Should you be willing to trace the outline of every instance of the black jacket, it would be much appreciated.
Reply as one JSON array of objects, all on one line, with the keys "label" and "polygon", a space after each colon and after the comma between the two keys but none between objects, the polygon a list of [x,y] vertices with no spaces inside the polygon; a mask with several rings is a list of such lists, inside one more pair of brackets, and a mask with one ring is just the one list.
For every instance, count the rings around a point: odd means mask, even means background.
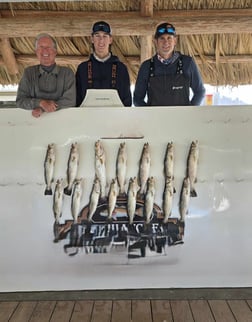
[{"label": "black jacket", "polygon": [[[123,63],[119,61],[118,57],[113,55],[105,62],[101,62],[96,59],[92,53],[90,59],[92,66],[92,82],[91,86],[88,82],[88,61],[83,62],[78,66],[76,74],[76,80],[77,98],[76,105],[80,106],[86,94],[86,90],[90,88],[97,89],[110,89],[114,88],[117,89],[120,98],[124,106],[132,106],[132,97],[130,89],[130,81],[129,74],[127,68]],[[115,87],[112,86],[112,68],[113,64],[116,65],[116,76]]]}]

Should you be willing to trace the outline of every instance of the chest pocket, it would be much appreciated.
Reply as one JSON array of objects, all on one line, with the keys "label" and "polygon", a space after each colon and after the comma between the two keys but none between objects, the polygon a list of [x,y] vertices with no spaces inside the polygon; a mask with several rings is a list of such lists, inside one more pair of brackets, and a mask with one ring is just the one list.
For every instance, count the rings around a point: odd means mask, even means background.
[{"label": "chest pocket", "polygon": [[150,72],[148,94],[148,105],[153,106],[175,106],[190,105],[189,97],[189,93],[190,83],[188,78],[186,78],[183,72],[183,62],[179,57],[177,64],[176,74],[174,75],[170,74],[166,75],[155,76],[154,69],[154,62],[152,57],[150,64]]}]

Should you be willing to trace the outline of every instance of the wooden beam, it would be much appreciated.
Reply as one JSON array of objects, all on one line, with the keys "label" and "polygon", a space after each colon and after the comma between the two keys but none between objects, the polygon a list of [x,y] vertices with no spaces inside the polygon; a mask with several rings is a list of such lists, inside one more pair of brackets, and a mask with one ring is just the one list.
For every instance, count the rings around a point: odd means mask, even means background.
[{"label": "wooden beam", "polygon": [[[218,59],[220,64],[252,64],[252,55],[234,55],[232,56],[222,56]],[[87,56],[56,56],[56,62],[60,65],[71,65],[76,66],[90,57]],[[33,65],[38,64],[38,58],[34,55],[16,55],[16,59],[18,63],[25,65]],[[212,64],[216,64],[216,58],[213,56],[205,56],[203,61],[198,55],[195,57],[197,64],[202,64],[207,63]],[[141,64],[139,56],[126,56],[124,61],[132,65],[137,65]],[[6,64],[0,56],[0,66],[4,66]]]},{"label": "wooden beam", "polygon": [[[104,14],[103,18],[109,21],[113,29],[113,35],[118,36],[142,36],[153,35],[156,26],[160,21],[167,20],[175,25],[178,35],[197,34],[234,33],[252,33],[252,9],[242,9],[240,10],[235,9],[226,11],[219,10],[217,15],[215,10],[194,10],[184,11],[174,16],[171,11],[159,11],[154,13],[152,17],[142,17],[136,12],[125,12]],[[8,18],[4,18],[3,12],[1,12],[3,18],[0,19],[0,37],[31,37],[42,32],[46,32],[50,33],[56,37],[64,37],[85,36],[90,35],[90,27],[97,18],[97,13],[83,12],[66,12],[62,15],[55,11],[53,15],[43,16],[32,16],[27,9],[27,16]]]},{"label": "wooden beam", "polygon": [[[100,12],[94,11],[65,11],[43,10],[0,10],[0,14],[2,18],[9,18],[32,17],[41,18],[56,17],[54,16],[68,18],[72,16],[82,18],[86,18],[90,17],[92,20],[96,21],[98,15],[102,16],[104,20],[110,20],[115,18],[115,13],[110,11],[104,11]],[[167,16],[176,18],[191,17],[206,17],[210,16],[231,17],[247,17],[252,15],[252,9],[238,9],[213,9],[191,10],[168,10],[156,11],[155,14],[160,17]],[[139,16],[138,12],[121,11],[116,13],[125,20],[133,16]],[[142,6],[147,6],[148,0],[142,0],[143,2]]]},{"label": "wooden beam", "polygon": [[11,46],[10,42],[8,38],[2,38],[0,42],[0,47],[3,61],[6,67],[9,74],[11,75],[15,75],[19,73],[17,62]]}]

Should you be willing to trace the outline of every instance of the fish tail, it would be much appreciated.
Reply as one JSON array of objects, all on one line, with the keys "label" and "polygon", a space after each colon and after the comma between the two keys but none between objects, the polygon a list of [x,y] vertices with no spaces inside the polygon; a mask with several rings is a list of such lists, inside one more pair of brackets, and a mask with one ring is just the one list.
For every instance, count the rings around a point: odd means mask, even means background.
[{"label": "fish tail", "polygon": [[64,187],[64,192],[65,194],[70,196],[72,193],[72,189],[68,187],[66,187],[65,189]]},{"label": "fish tail", "polygon": [[144,192],[139,191],[137,194],[137,199],[144,200],[145,195]]},{"label": "fish tail", "polygon": [[195,189],[191,189],[190,194],[191,197],[197,197],[197,193]]},{"label": "fish tail", "polygon": [[144,224],[144,232],[147,233],[149,232],[150,228],[150,222],[147,222],[147,220]]},{"label": "fish tail", "polygon": [[167,218],[166,216],[163,220],[163,224],[167,224],[169,219],[168,215]]},{"label": "fish tail", "polygon": [[50,188],[46,188],[44,192],[44,195],[52,195],[53,193],[52,194],[52,189]]},{"label": "fish tail", "polygon": [[121,195],[125,195],[125,188],[124,187],[120,187],[119,195],[120,194]]},{"label": "fish tail", "polygon": [[99,200],[99,202],[106,202],[107,198],[106,199],[106,195],[102,196],[101,196]]},{"label": "fish tail", "polygon": [[60,237],[60,226],[59,222],[55,221],[54,224],[53,231],[54,229],[54,237],[55,237],[54,241],[55,243],[59,241]]},{"label": "fish tail", "polygon": [[111,217],[107,217],[106,222],[108,223],[112,223],[113,222],[113,218]]}]

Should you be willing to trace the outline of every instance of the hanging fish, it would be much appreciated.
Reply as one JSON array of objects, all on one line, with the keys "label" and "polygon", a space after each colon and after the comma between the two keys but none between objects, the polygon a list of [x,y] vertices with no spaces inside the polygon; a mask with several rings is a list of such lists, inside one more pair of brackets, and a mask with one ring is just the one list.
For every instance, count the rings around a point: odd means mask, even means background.
[{"label": "hanging fish", "polygon": [[118,193],[118,186],[117,181],[116,179],[112,179],[110,186],[109,192],[108,195],[108,220],[111,220],[116,204]]},{"label": "hanging fish", "polygon": [[141,157],[139,163],[139,170],[138,177],[140,188],[140,192],[139,190],[140,195],[143,195],[146,191],[146,186],[150,171],[151,159],[150,154],[150,150],[149,143],[145,143],[143,147]]},{"label": "hanging fish", "polygon": [[106,160],[105,151],[100,141],[101,140],[99,140],[95,142],[95,173],[97,178],[99,179],[101,187],[101,198],[103,198],[104,199],[106,195]]},{"label": "hanging fish", "polygon": [[123,195],[124,194],[125,194],[126,173],[127,167],[127,158],[126,143],[124,142],[122,143],[120,143],[120,145],[117,156],[116,167],[116,175],[119,187],[119,194]]},{"label": "hanging fish", "polygon": [[52,195],[52,185],[55,167],[56,155],[55,151],[55,147],[54,143],[50,143],[52,144],[48,144],[46,155],[44,163],[44,174],[46,186],[44,193],[46,195]]},{"label": "hanging fish", "polygon": [[134,219],[136,209],[137,193],[138,192],[140,188],[138,184],[137,179],[135,176],[134,178],[130,178],[129,183],[127,194],[127,211],[129,219],[129,223],[132,224]]},{"label": "hanging fish", "polygon": [[167,145],[165,154],[164,165],[164,171],[165,177],[171,177],[173,180],[174,176],[174,146],[173,142],[168,142]]},{"label": "hanging fish", "polygon": [[191,197],[197,197],[197,194],[195,188],[195,184],[197,181],[197,172],[199,156],[199,147],[197,139],[196,141],[192,141],[188,155],[187,162],[187,177],[189,177],[190,183],[190,193]]},{"label": "hanging fish", "polygon": [[149,224],[151,220],[151,215],[152,217],[154,203],[155,195],[155,180],[153,176],[147,179],[147,189],[145,197],[144,207],[145,211],[145,218],[146,224]]},{"label": "hanging fish", "polygon": [[89,205],[88,220],[91,221],[94,214],[97,208],[101,192],[100,182],[98,178],[95,178],[93,184],[91,194],[90,193]]},{"label": "hanging fish", "polygon": [[167,176],[165,182],[165,187],[163,195],[163,212],[164,216],[163,223],[167,223],[170,216],[171,216],[173,199],[174,188],[173,185],[173,179],[169,176]]},{"label": "hanging fish", "polygon": [[71,195],[72,193],[72,188],[77,175],[79,163],[79,151],[77,142],[73,143],[72,143],[71,147],[68,161],[67,174],[67,186],[64,190],[64,193],[67,195]]},{"label": "hanging fish", "polygon": [[74,222],[75,225],[78,221],[78,216],[80,211],[80,207],[82,195],[82,179],[76,179],[73,186],[73,191],[71,203],[71,211]]},{"label": "hanging fish", "polygon": [[[167,177],[171,177],[173,181],[174,179],[174,146],[173,142],[168,142],[167,145],[165,154],[164,165],[164,172],[165,178]],[[173,187],[174,191],[173,190],[174,194],[176,191],[175,187]]]},{"label": "hanging fish", "polygon": [[63,179],[58,179],[56,182],[53,199],[53,211],[55,219],[55,223],[59,225],[59,221],[62,215],[63,206],[64,194],[64,183]]},{"label": "hanging fish", "polygon": [[180,220],[184,222],[186,214],[188,214],[188,210],[190,197],[190,181],[189,177],[185,177],[183,181],[182,187],[180,195],[179,206]]}]

